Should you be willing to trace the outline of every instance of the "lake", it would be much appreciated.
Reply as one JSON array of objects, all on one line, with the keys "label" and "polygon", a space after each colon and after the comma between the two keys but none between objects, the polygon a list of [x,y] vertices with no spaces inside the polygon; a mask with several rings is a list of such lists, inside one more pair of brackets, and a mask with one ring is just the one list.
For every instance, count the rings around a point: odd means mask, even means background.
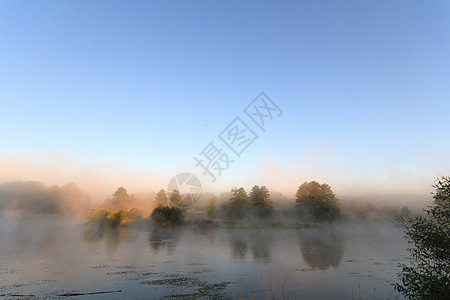
[{"label": "lake", "polygon": [[407,250],[408,246],[403,237],[402,228],[392,223],[349,223],[305,229],[243,229],[147,228],[134,230],[122,228],[116,231],[98,232],[86,231],[81,222],[52,219],[0,219],[0,294],[10,299],[31,298],[59,299],[63,297],[78,299],[121,299],[126,298],[149,299],[169,298],[174,299],[234,299],[238,298],[251,299],[322,299],[383,299],[400,299],[391,286],[397,279],[398,263],[409,262]]}]

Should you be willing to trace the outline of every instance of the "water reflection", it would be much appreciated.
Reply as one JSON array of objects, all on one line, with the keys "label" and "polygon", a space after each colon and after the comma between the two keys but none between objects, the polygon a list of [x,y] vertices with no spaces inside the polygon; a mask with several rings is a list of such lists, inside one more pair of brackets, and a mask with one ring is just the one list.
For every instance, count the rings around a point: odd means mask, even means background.
[{"label": "water reflection", "polygon": [[229,236],[230,253],[231,259],[236,260],[244,260],[250,250],[252,257],[255,262],[262,263],[269,263],[271,260],[271,247],[272,245],[269,241],[273,240],[271,236],[272,232],[262,231],[254,231],[250,230],[245,232],[235,233]]},{"label": "water reflection", "polygon": [[105,234],[105,230],[101,230],[97,228],[87,227],[83,230],[83,241],[86,242],[90,243],[93,242],[98,242],[102,240],[104,238]]},{"label": "water reflection", "polygon": [[161,250],[166,249],[168,255],[173,254],[177,243],[180,237],[180,229],[174,228],[154,227],[150,233],[149,242],[154,254],[158,254]]},{"label": "water reflection", "polygon": [[301,254],[308,266],[314,269],[326,270],[331,267],[338,267],[342,259],[344,248],[344,235],[330,227],[329,229],[313,229],[306,231],[302,231],[299,239]]},{"label": "water reflection", "polygon": [[268,264],[271,260],[271,247],[273,243],[274,237],[270,235],[274,234],[274,232],[261,231],[257,231],[250,235],[250,246],[253,258],[255,262]]},{"label": "water reflection", "polygon": [[106,248],[111,253],[115,252],[121,244],[124,245],[129,245],[137,238],[133,230],[129,230],[125,228],[113,228],[89,226],[85,226],[83,232],[83,242],[90,244],[98,244],[104,241]]},{"label": "water reflection", "polygon": [[247,243],[244,239],[240,238],[229,237],[230,247],[230,255],[233,260],[244,260],[248,251],[248,247]]},{"label": "water reflection", "polygon": [[13,255],[17,257],[27,254],[50,252],[57,250],[58,242],[65,235],[61,232],[61,228],[59,220],[49,220],[43,221],[32,219],[31,220],[21,219],[17,220],[13,219],[8,219],[0,221],[0,255]]}]

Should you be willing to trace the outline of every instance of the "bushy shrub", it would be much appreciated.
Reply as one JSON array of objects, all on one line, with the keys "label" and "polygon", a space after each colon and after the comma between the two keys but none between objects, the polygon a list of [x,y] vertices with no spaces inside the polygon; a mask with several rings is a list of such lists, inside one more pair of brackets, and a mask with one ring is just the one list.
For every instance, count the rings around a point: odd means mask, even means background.
[{"label": "bushy shrub", "polygon": [[184,216],[182,212],[179,208],[173,207],[161,206],[159,206],[155,208],[150,216],[150,218],[154,223],[162,225],[162,224],[169,225],[178,225],[182,223],[184,219]]},{"label": "bushy shrub", "polygon": [[120,224],[127,219],[127,211],[123,209],[119,209],[108,214],[108,221],[110,225],[116,226]]},{"label": "bushy shrub", "polygon": [[108,211],[102,208],[96,207],[89,210],[88,214],[85,219],[88,224],[92,224],[101,225],[106,224],[106,223],[108,219]]}]

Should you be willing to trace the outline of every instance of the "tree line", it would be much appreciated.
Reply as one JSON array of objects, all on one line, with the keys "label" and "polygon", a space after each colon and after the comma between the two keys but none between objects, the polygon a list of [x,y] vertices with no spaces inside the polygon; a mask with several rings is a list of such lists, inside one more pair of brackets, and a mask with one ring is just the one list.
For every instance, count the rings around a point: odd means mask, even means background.
[{"label": "tree line", "polygon": [[[207,202],[206,209],[208,218],[225,221],[266,220],[275,218],[276,213],[274,203],[271,198],[269,189],[265,186],[254,185],[248,193],[243,187],[232,188],[228,200],[219,206],[215,196]],[[329,185],[312,181],[301,184],[296,193],[295,208],[299,220],[309,221],[313,220],[328,221],[337,219],[340,215],[340,208],[339,201]],[[135,202],[135,195],[129,195],[124,187],[119,187],[112,197],[105,200],[104,207],[91,209],[86,218],[88,223],[116,225],[139,222],[144,219],[144,212],[137,208],[131,208],[130,204]],[[174,190],[169,194],[162,188],[154,197],[154,208],[147,219],[157,224],[176,225],[182,224],[187,208],[179,206],[182,200],[182,196],[178,190]],[[107,209],[112,207],[116,210]]]}]

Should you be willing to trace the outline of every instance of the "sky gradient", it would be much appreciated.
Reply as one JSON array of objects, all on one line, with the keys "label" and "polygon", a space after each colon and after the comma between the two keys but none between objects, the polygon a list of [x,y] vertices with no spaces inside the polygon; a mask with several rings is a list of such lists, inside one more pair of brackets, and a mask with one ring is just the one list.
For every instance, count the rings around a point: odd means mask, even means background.
[{"label": "sky gradient", "polygon": [[[302,182],[312,180],[327,182],[340,193],[363,192],[429,192],[434,178],[450,172],[450,117],[450,2],[444,1],[286,1],[282,4],[269,1],[0,1],[0,121],[0,182],[15,180],[38,180],[48,184],[74,182],[90,191],[101,185],[107,190],[120,183],[135,192],[164,188],[171,177],[180,172],[192,172],[199,176],[206,190],[226,190],[233,186],[263,184],[291,195]],[[245,117],[243,110],[262,90],[284,111],[268,125],[266,132],[256,131],[259,137],[214,184],[195,165],[194,157],[211,141],[219,141],[218,134],[237,116]]]}]

